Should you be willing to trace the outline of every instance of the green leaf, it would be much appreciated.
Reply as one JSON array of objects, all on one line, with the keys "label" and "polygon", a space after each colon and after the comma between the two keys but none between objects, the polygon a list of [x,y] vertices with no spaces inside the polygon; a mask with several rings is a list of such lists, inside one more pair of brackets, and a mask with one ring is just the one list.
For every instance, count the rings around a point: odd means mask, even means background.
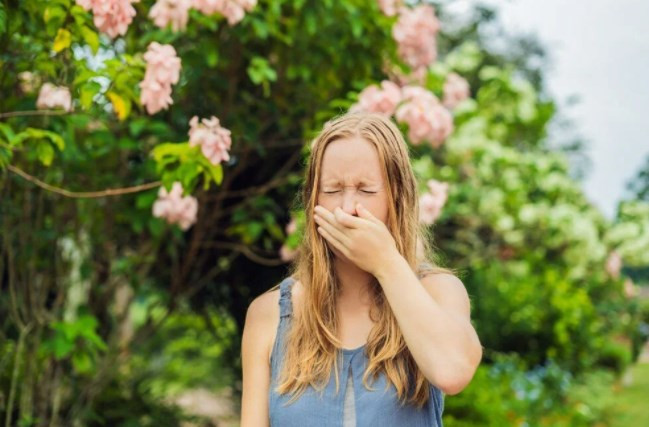
[{"label": "green leaf", "polygon": [[206,166],[205,170],[206,180],[212,179],[217,185],[221,184],[223,177],[223,169],[221,164],[217,165],[213,165],[209,160],[205,159],[205,162],[201,162]]},{"label": "green leaf", "polygon": [[67,29],[60,28],[58,31],[53,44],[53,50],[57,53],[69,47],[71,43],[71,34]]},{"label": "green leaf", "polygon": [[81,87],[80,92],[80,101],[81,105],[84,110],[88,110],[91,108],[95,95],[101,90],[101,86],[98,82],[94,81],[88,81]]},{"label": "green leaf", "polygon": [[17,134],[10,144],[17,145],[29,139],[41,139],[43,138],[48,139],[61,150],[63,150],[65,145],[63,138],[59,135],[57,133],[45,130],[33,128],[27,128],[26,130]]},{"label": "green leaf", "polygon": [[54,150],[51,144],[47,143],[42,143],[37,145],[36,150],[38,158],[44,166],[50,166],[53,160],[54,154]]},{"label": "green leaf", "polygon": [[92,359],[90,357],[86,352],[77,352],[73,354],[72,359],[73,366],[75,371],[82,374],[91,372],[93,367]]},{"label": "green leaf", "polygon": [[107,93],[107,96],[110,100],[112,104],[116,114],[121,122],[126,119],[130,113],[131,109],[131,103],[130,99],[121,97],[120,95],[112,91]]},{"label": "green leaf", "polygon": [[80,27],[81,34],[84,40],[91,48],[94,54],[97,54],[100,45],[100,41],[97,32],[93,31],[90,27],[84,25]]},{"label": "green leaf", "polygon": [[6,31],[6,13],[5,8],[3,3],[0,3],[0,35],[4,34]]}]

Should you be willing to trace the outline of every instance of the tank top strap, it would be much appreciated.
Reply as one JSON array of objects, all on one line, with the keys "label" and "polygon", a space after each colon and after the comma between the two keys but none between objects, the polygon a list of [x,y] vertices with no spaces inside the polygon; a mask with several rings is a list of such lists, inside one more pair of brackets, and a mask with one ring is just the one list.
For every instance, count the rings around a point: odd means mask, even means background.
[{"label": "tank top strap", "polygon": [[283,280],[280,284],[280,298],[279,302],[280,306],[280,317],[286,317],[291,316],[292,312],[291,292],[292,284],[294,283],[294,279],[289,276]]}]

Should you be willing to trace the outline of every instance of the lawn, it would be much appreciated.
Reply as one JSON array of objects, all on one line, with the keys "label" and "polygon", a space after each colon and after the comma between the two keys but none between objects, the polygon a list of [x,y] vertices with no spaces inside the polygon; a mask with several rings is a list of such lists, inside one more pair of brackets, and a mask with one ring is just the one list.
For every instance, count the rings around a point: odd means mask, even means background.
[{"label": "lawn", "polygon": [[630,373],[632,380],[629,385],[616,385],[613,390],[612,401],[613,414],[611,426],[616,427],[643,426],[649,426],[649,363],[639,363],[630,368]]}]

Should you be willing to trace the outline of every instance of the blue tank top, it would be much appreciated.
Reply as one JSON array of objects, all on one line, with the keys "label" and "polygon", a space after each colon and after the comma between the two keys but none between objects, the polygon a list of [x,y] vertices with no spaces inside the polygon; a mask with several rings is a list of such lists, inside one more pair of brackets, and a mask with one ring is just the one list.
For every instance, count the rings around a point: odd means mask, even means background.
[{"label": "blue tank top", "polygon": [[372,391],[366,389],[362,381],[363,374],[367,366],[368,359],[364,352],[365,345],[354,349],[341,349],[343,362],[339,369],[339,392],[337,393],[333,372],[322,394],[309,385],[300,397],[292,403],[288,404],[291,396],[287,394],[279,394],[275,391],[280,371],[286,333],[292,316],[291,289],[295,279],[288,277],[280,283],[280,318],[277,334],[271,355],[271,379],[269,397],[269,414],[271,427],[301,427],[306,425],[316,427],[343,427],[343,413],[345,398],[345,387],[351,374],[354,395],[353,404],[356,427],[404,426],[413,427],[442,427],[442,416],[444,405],[444,396],[442,391],[430,383],[430,397],[426,405],[419,409],[409,404],[401,406],[394,385],[390,384],[386,390],[387,377],[381,372],[375,382],[369,381]]}]

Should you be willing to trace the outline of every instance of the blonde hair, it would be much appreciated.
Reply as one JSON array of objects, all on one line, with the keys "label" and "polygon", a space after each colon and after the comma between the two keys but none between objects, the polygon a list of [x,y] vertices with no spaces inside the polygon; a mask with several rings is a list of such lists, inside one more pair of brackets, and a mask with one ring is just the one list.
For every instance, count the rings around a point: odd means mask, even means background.
[{"label": "blonde hair", "polygon": [[[312,143],[301,195],[302,207],[307,212],[304,235],[290,270],[291,276],[301,282],[305,289],[302,306],[295,312],[286,336],[285,351],[276,392],[293,394],[290,403],[296,400],[309,385],[322,392],[330,378],[332,367],[335,373],[336,393],[339,389],[338,367],[340,362],[336,356],[342,346],[337,336],[339,323],[336,313],[337,296],[340,285],[334,271],[334,255],[317,232],[312,218],[317,199],[323,154],[328,144],[339,139],[359,137],[373,143],[378,152],[383,171],[389,205],[387,226],[394,237],[399,252],[417,273],[451,273],[451,270],[435,266],[429,228],[419,223],[419,210],[417,184],[410,162],[408,147],[396,125],[389,118],[373,113],[348,113],[328,121]],[[369,316],[375,324],[371,331],[365,349],[369,362],[363,376],[363,383],[370,391],[369,378],[376,380],[380,372],[385,372],[388,384],[394,384],[400,403],[411,403],[421,408],[430,398],[428,382],[417,366],[405,342],[394,315],[378,282],[375,278],[372,285],[372,305]]]}]

